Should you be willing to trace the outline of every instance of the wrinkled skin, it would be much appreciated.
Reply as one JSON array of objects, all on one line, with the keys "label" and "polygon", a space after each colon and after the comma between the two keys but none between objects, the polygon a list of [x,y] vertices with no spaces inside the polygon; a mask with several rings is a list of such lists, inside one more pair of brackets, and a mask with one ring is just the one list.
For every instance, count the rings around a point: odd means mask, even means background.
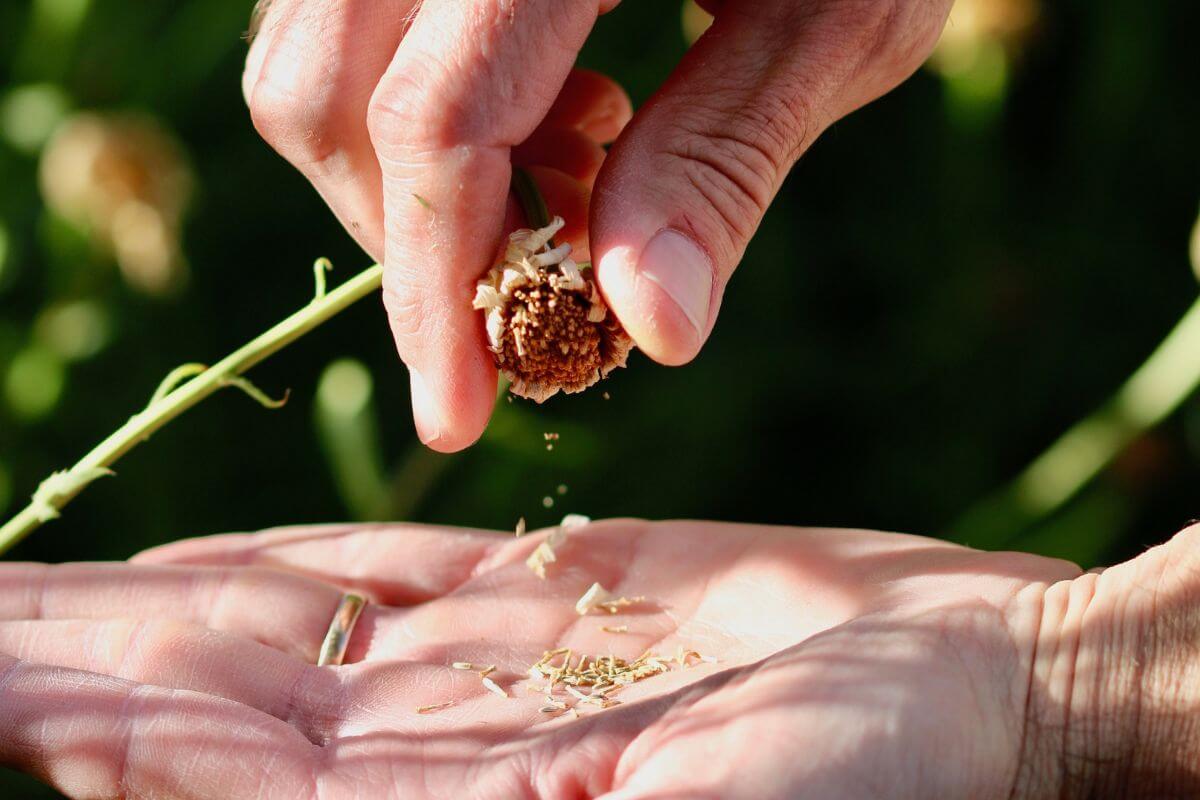
[{"label": "wrinkled skin", "polygon": [[[409,369],[415,427],[422,441],[439,451],[460,450],[481,436],[493,407],[497,372],[486,352],[483,328],[470,306],[474,283],[492,266],[498,239],[517,226],[509,189],[512,166],[530,166],[551,207],[569,223],[564,238],[577,246],[577,260],[592,260],[608,305],[644,354],[664,364],[679,365],[693,359],[714,329],[726,285],[791,166],[831,124],[906,80],[933,50],[952,0],[700,0],[716,20],[636,114],[619,85],[574,65],[598,17],[619,5],[610,0],[271,0],[247,58],[242,87],[254,125],[268,143],[307,177],[362,249],[384,265],[384,301],[399,356]],[[678,25],[679,2],[659,3],[668,25]]]},{"label": "wrinkled skin", "polygon": [[[184,541],[142,554],[130,564],[0,565],[0,760],[39,775],[73,797],[557,798],[994,797],[1173,795],[1192,773],[1187,748],[1192,660],[1195,531],[1098,575],[1064,562],[1015,553],[985,553],[907,535],[685,522],[612,521],[593,524],[572,534],[542,582],[523,563],[540,537],[400,525],[303,528]],[[635,656],[647,647],[670,657],[680,645],[720,659],[644,681],[623,691],[617,707],[551,717],[522,673],[547,648]],[[343,667],[311,667],[341,592],[352,587],[371,596]],[[576,616],[573,603],[593,581],[649,602],[618,616]],[[506,701],[482,689],[477,675],[448,668],[456,660],[499,665],[494,677],[513,697]],[[448,700],[456,706],[424,715],[414,707]],[[628,624],[626,634],[603,633],[604,624]]]}]

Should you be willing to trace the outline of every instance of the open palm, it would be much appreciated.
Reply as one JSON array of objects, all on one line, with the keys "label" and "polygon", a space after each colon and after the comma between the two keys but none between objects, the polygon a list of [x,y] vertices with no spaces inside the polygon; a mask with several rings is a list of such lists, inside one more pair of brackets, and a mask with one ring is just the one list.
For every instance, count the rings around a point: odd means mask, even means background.
[{"label": "open palm", "polygon": [[[774,528],[710,523],[612,520],[572,532],[542,581],[523,562],[542,537],[397,525],[302,528],[185,541],[143,554],[132,564],[0,565],[0,743],[0,760],[35,773],[75,797],[610,797],[1008,796],[1019,781],[1037,645],[1052,588],[1101,579],[1065,562],[1012,553],[984,553],[924,538],[870,532]],[[525,671],[544,651],[558,647],[631,659],[648,648],[669,658],[681,647],[715,657],[627,686],[614,707],[551,715]],[[312,667],[326,627],[345,588],[370,596],[343,667]],[[617,615],[577,615],[573,604],[595,580],[619,594],[647,598]],[[458,660],[490,665],[508,700],[487,691],[475,673],[450,668]],[[423,714],[416,707],[451,701],[453,705]]]}]

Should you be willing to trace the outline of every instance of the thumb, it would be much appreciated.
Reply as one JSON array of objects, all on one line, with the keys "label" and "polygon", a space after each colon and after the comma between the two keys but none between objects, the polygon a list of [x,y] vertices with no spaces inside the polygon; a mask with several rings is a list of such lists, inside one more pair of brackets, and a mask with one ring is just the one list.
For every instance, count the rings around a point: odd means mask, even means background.
[{"label": "thumb", "polygon": [[642,350],[664,364],[682,364],[694,357],[712,330],[725,286],[790,167],[830,123],[897,85],[915,70],[934,45],[951,4],[949,0],[727,0],[719,6],[714,24],[689,52],[663,88],[643,108],[615,144],[596,183],[590,227],[598,280],[611,307]]}]

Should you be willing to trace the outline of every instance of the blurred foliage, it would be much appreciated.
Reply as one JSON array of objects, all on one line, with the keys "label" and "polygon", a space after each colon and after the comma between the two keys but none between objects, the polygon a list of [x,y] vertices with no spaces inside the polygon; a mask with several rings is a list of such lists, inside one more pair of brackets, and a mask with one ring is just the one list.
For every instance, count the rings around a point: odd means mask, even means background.
[{"label": "blurred foliage", "polygon": [[[502,401],[482,443],[451,458],[420,450],[412,433],[404,370],[395,358],[380,304],[363,303],[252,373],[266,392],[293,391],[287,408],[270,413],[236,393],[218,395],[155,437],[14,554],[23,560],[111,559],[182,536],[393,513],[426,522],[510,528],[521,515],[537,527],[568,512],[867,527],[938,533],[1009,480],[1071,425],[1100,407],[1169,332],[1198,295],[1188,250],[1200,200],[1200,67],[1193,50],[1200,6],[1187,0],[960,0],[948,36],[930,66],[887,97],[834,126],[797,166],[744,258],[709,346],[689,367],[664,370],[639,357],[598,390],[537,406]],[[313,257],[331,256],[336,283],[367,263],[303,179],[255,137],[238,90],[249,0],[21,0],[0,4],[0,513],[11,513],[50,471],[67,466],[140,407],[167,371],[183,361],[213,361],[309,300]],[[1161,539],[1199,513],[1200,401],[1190,399],[1161,425],[1138,436],[1113,465],[1055,515],[1002,541],[1090,565],[1119,559]],[[665,3],[629,3],[602,19],[580,62],[616,76],[640,103],[662,82],[704,20],[694,11],[664,13]],[[89,139],[128,210],[100,219],[91,196],[57,195],[39,169],[47,146],[78,120],[145,121],[161,160],[141,164],[103,149],[107,128]],[[4,774],[0,796],[35,796],[40,789]],[[155,263],[178,271],[156,284]],[[548,451],[543,433],[560,434]]]}]

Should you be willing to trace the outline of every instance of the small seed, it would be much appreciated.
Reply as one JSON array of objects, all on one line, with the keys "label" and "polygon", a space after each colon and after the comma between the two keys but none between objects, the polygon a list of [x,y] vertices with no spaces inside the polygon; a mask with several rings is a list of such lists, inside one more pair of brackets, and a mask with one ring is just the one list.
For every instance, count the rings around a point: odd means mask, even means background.
[{"label": "small seed", "polygon": [[446,701],[446,702],[424,705],[416,707],[416,713],[422,714],[446,708],[455,704],[456,701]]},{"label": "small seed", "polygon": [[452,662],[452,668],[457,670],[472,671],[478,668],[470,662],[463,662]]},{"label": "small seed", "polygon": [[549,496],[545,496],[542,500],[543,507],[548,509],[554,506],[554,499]]},{"label": "small seed", "polygon": [[495,694],[496,694],[508,700],[509,694],[489,677],[482,677],[482,683],[485,688]]},{"label": "small seed", "polygon": [[615,634],[622,633],[627,633],[629,629],[627,625],[620,625],[618,626],[602,626],[602,630],[606,632]]}]

